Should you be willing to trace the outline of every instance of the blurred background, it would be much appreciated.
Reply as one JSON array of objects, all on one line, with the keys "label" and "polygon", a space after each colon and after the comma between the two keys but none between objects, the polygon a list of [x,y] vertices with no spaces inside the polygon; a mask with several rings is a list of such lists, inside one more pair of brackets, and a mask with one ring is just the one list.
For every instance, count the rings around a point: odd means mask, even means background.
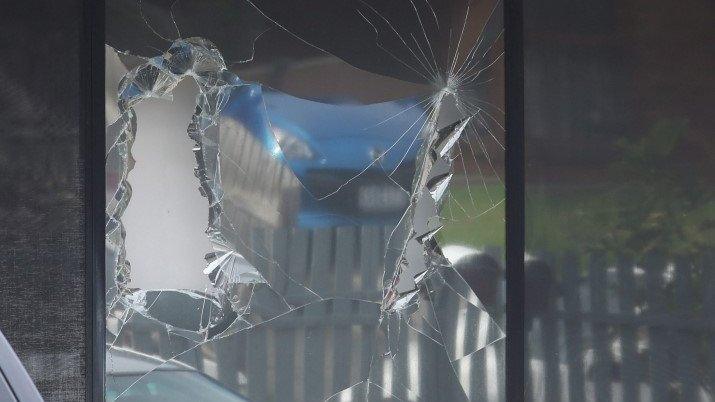
[{"label": "blurred background", "polygon": [[713,330],[715,215],[713,115],[709,111],[715,91],[712,69],[715,59],[712,49],[715,4],[710,1],[573,1],[525,2],[525,42],[526,222],[527,349],[528,397],[536,401],[712,401],[715,382],[715,348]]}]

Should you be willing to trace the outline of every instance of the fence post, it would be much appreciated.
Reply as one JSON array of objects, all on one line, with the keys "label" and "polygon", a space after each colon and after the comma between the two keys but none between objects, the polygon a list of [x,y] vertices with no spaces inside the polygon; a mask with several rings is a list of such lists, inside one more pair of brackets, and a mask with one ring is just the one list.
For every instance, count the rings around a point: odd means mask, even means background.
[{"label": "fence post", "polygon": [[[326,392],[325,379],[326,366],[325,361],[326,334],[328,331],[325,324],[329,322],[327,307],[323,305],[307,309],[306,318],[317,316],[321,317],[320,321],[314,325],[305,326],[305,339],[304,356],[297,357],[304,359],[304,391],[305,401],[319,400]],[[333,296],[332,280],[334,272],[331,266],[333,249],[333,229],[322,229],[315,229],[312,233],[310,267],[310,276],[309,281],[311,288],[321,295]]]},{"label": "fence post", "polygon": [[[643,368],[637,350],[637,326],[629,323],[623,323],[620,328],[622,357],[621,360],[621,380],[623,392],[623,401],[631,401],[636,402],[640,400],[640,383],[643,376]],[[636,289],[636,284],[634,278],[634,265],[633,260],[625,256],[618,256],[617,260],[619,307],[618,305],[619,313],[625,316],[630,316],[635,317],[636,299],[634,296]]]},{"label": "fence post", "polygon": [[[300,337],[304,333],[296,327],[288,328],[279,328],[275,330],[275,342],[276,382],[275,389],[277,401],[295,400],[295,386],[296,382],[295,363],[296,359],[295,354],[296,337]],[[299,284],[305,283],[305,276],[307,268],[307,261],[309,238],[309,233],[305,230],[294,228],[289,234],[285,250],[288,254],[282,254],[282,259],[276,259],[284,271]],[[299,305],[308,301],[307,300],[293,301],[290,291],[285,297],[293,303]],[[296,291],[295,298],[301,297]]]},{"label": "fence post", "polygon": [[[668,356],[668,335],[665,329],[659,326],[649,326],[649,378],[652,400],[656,402],[666,402],[669,398],[669,390],[670,372]],[[656,316],[665,313],[665,301],[663,285],[663,269],[666,264],[662,254],[652,252],[647,254],[644,263],[647,287],[648,316]]]},{"label": "fence post", "polygon": [[558,317],[556,313],[556,304],[558,288],[552,283],[557,279],[556,271],[556,258],[551,253],[544,255],[544,260],[549,267],[552,267],[552,280],[551,287],[552,291],[542,296],[548,298],[548,303],[540,318],[543,350],[545,386],[544,393],[546,402],[556,401],[560,400],[560,384],[561,380],[559,344],[558,341]]},{"label": "fence post", "polygon": [[258,326],[251,331],[251,336],[247,336],[246,349],[247,372],[248,382],[248,395],[250,399],[255,401],[268,400],[268,380],[267,376],[268,368],[268,355],[267,328]]},{"label": "fence post", "polygon": [[[675,349],[677,352],[677,375],[681,388],[681,396],[680,400],[684,402],[697,400],[699,384],[698,379],[698,368],[697,353],[698,337],[694,334],[692,330],[684,329],[679,331],[678,335],[671,338],[676,342]],[[676,314],[684,318],[692,318],[695,304],[691,262],[687,259],[683,258],[678,258],[675,263],[676,273],[675,279],[676,283],[675,291],[677,311]]]},{"label": "fence post", "polygon": [[291,285],[287,275],[287,269],[289,237],[289,230],[285,228],[277,228],[271,232],[270,238],[272,247],[270,256],[273,261],[269,262],[258,259],[261,264],[265,264],[267,270],[271,272],[272,280],[271,286],[288,301],[291,302],[291,295],[288,291]]},{"label": "fence post", "polygon": [[[703,320],[712,321],[715,316],[715,266],[713,266],[715,261],[715,252],[708,250],[699,261],[702,266],[701,270],[703,274],[702,280],[703,288],[703,308],[701,318]],[[708,352],[707,356],[708,364],[708,383],[711,394],[715,388],[715,337],[706,337]]]},{"label": "fence post", "polygon": [[578,256],[573,253],[566,253],[562,261],[562,286],[564,297],[564,308],[566,315],[565,323],[566,360],[568,363],[569,372],[568,377],[568,401],[585,401],[584,382],[582,331],[582,313],[580,292],[581,274],[580,276]]},{"label": "fence post", "polygon": [[[356,246],[356,227],[346,226],[336,228],[335,253],[335,297],[344,297],[352,291],[352,277],[357,260]],[[333,390],[345,389],[352,385],[350,381],[351,347],[352,347],[350,326],[343,324],[335,324],[333,330],[333,357],[334,365]],[[334,309],[333,314],[337,317],[351,315],[351,306],[345,301],[338,301],[334,302]]]},{"label": "fence post", "polygon": [[[359,265],[361,272],[361,289],[358,297],[365,300],[380,300],[382,285],[382,280],[381,275],[384,260],[382,254],[382,248],[381,244],[383,238],[382,231],[380,226],[362,226],[359,233],[360,239],[360,246]],[[376,350],[374,346],[376,325],[368,325],[362,322],[361,329],[361,372],[368,373],[370,369],[370,365],[372,357]],[[366,316],[371,313],[367,305],[363,303],[360,310],[361,316]]]},{"label": "fence post", "polygon": [[611,377],[609,367],[611,363],[609,345],[609,337],[607,324],[603,320],[607,310],[606,288],[607,286],[606,276],[607,264],[604,252],[595,252],[590,257],[588,268],[589,272],[590,294],[590,309],[592,317],[591,323],[592,329],[594,358],[593,362],[593,378],[595,397],[596,401],[606,401],[611,400]]}]

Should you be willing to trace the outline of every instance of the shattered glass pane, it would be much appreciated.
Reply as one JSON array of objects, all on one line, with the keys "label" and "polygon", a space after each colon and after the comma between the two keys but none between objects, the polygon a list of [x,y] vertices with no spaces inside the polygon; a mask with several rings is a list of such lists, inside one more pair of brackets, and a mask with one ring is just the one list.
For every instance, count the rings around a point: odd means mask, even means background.
[{"label": "shattered glass pane", "polygon": [[503,181],[503,51],[501,2],[473,3],[410,0],[384,4],[359,0],[302,4],[262,1],[120,1],[107,4],[106,153],[107,214],[106,227],[107,354],[106,391],[107,400],[364,401],[499,401],[504,399]]}]

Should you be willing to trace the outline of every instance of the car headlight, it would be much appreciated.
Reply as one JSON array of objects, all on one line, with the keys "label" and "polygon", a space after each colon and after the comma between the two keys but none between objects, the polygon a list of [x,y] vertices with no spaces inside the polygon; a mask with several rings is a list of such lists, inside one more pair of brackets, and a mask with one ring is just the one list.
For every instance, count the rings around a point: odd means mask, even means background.
[{"label": "car headlight", "polygon": [[297,138],[283,129],[274,127],[273,130],[274,135],[283,154],[288,159],[311,159],[315,156],[309,146],[303,141]]}]

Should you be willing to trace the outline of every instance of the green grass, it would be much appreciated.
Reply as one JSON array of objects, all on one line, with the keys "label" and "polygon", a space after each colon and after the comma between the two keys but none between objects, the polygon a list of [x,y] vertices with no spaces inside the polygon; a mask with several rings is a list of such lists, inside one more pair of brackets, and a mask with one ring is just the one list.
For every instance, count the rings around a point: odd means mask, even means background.
[{"label": "green grass", "polygon": [[[693,256],[704,250],[715,250],[715,196],[711,179],[711,152],[706,148],[699,152],[693,152],[693,137],[686,118],[666,117],[656,120],[651,128],[642,133],[620,137],[611,145],[615,154],[605,160],[597,174],[589,173],[588,169],[583,170],[581,177],[568,183],[559,181],[526,183],[526,250],[572,251],[581,252],[590,250],[623,253],[641,256],[651,252],[665,252],[672,255]],[[488,210],[493,203],[504,197],[503,187],[497,183],[490,183],[485,190],[480,179],[472,180],[471,192],[467,188],[465,178],[455,178],[452,183],[451,196],[444,205],[442,216],[449,219],[439,238],[444,243],[459,243],[476,247],[504,245],[504,205]],[[575,166],[567,176],[576,177],[579,167]],[[683,150],[688,150],[688,158],[683,158]]]},{"label": "green grass", "polygon": [[498,183],[487,184],[486,190],[481,182],[469,184],[472,191],[468,191],[466,185],[460,185],[454,184],[450,190],[451,195],[443,206],[442,216],[447,218],[444,228],[440,232],[439,240],[441,244],[459,244],[480,248],[486,246],[504,246],[505,236],[504,207],[504,187]]},{"label": "green grass", "polygon": [[[588,249],[596,246],[605,238],[615,233],[614,224],[623,221],[624,200],[617,195],[610,184],[591,185],[576,184],[568,186],[529,186],[527,190],[526,209],[526,234],[527,250],[571,251]],[[441,244],[460,244],[480,248],[487,246],[504,246],[505,232],[505,212],[503,203],[488,211],[492,203],[481,183],[470,184],[471,196],[465,185],[454,184],[451,190],[452,197],[444,203],[441,215],[447,219],[439,237]],[[683,231],[684,237],[701,238],[703,231],[695,232],[697,226],[715,217],[715,200],[693,209],[678,218],[679,230]],[[497,182],[486,186],[495,204],[504,198],[504,187]],[[624,201],[631,205],[638,205],[640,194],[633,194],[633,199]],[[658,230],[672,231],[676,229],[665,226]]]}]

